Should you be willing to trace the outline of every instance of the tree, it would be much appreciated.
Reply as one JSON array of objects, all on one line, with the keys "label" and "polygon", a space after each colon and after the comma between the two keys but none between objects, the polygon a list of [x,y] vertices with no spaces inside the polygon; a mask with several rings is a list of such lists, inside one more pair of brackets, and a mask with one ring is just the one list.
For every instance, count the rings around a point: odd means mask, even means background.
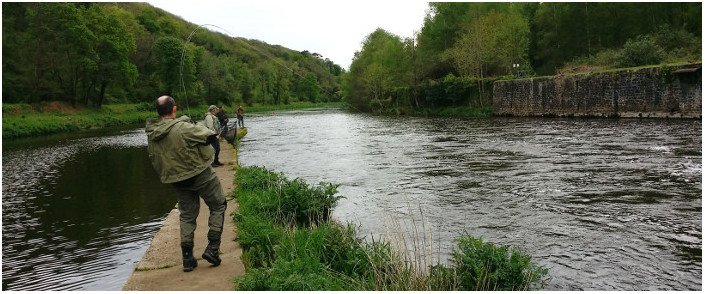
[{"label": "tree", "polygon": [[349,101],[357,108],[363,110],[369,109],[372,102],[382,105],[382,100],[396,87],[408,86],[411,64],[411,60],[407,54],[406,43],[402,42],[401,38],[380,28],[367,36],[363,42],[362,50],[356,54],[351,65],[351,77],[349,81],[347,93],[350,93]]},{"label": "tree", "polygon": [[78,7],[71,3],[40,3],[33,17],[32,26],[37,38],[37,44],[35,54],[35,74],[34,85],[35,95],[42,97],[48,96],[70,101],[76,107],[81,96],[80,87],[88,76],[88,70],[95,68],[94,58],[96,54],[92,45],[97,37],[92,32],[86,25],[83,16],[84,8]]},{"label": "tree", "polygon": [[[153,49],[157,67],[155,74],[159,81],[161,90],[164,94],[173,96],[179,88],[181,80],[181,76],[180,72],[181,68],[181,59],[183,48],[183,44],[181,40],[169,36],[159,38],[155,44]],[[191,70],[194,66],[191,55],[187,51],[184,60],[184,73],[193,73],[193,70]]]},{"label": "tree", "polygon": [[299,82],[299,87],[298,85],[299,92],[301,96],[299,99],[309,101],[314,103],[318,102],[319,97],[320,93],[320,88],[317,77],[311,72],[305,74]]},{"label": "tree", "polygon": [[94,4],[88,12],[88,18],[89,26],[96,36],[96,39],[94,44],[96,53],[94,62],[95,66],[93,71],[90,76],[89,87],[86,91],[86,100],[85,104],[87,104],[92,92],[95,87],[99,87],[99,93],[93,99],[96,106],[101,107],[104,101],[106,91],[108,87],[113,81],[127,87],[131,86],[135,81],[138,75],[136,66],[129,61],[129,55],[135,51],[136,47],[134,40],[121,20],[125,16],[119,8],[113,6],[102,9],[98,6]]},{"label": "tree", "polygon": [[[313,54],[304,55],[281,46],[272,46],[260,41],[233,37],[203,29],[184,47],[184,36],[196,26],[157,8],[141,3],[129,2],[107,3],[67,3],[43,2],[11,3],[3,3],[3,101],[31,103],[59,100],[69,102],[75,106],[100,106],[106,103],[129,101],[151,101],[155,97],[166,94],[176,96],[185,92],[193,105],[203,102],[287,103],[292,97],[292,89],[305,74],[313,72],[319,84],[319,98],[336,96],[342,68]],[[295,75],[289,68],[298,67]],[[182,53],[186,49],[182,65]]]}]

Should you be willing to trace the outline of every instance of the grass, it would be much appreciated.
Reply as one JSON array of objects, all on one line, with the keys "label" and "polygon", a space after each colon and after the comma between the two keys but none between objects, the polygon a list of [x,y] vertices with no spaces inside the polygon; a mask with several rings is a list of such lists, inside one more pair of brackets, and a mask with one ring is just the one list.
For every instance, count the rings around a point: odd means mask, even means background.
[{"label": "grass", "polygon": [[[104,105],[101,109],[85,108],[74,108],[64,102],[46,102],[38,104],[2,104],[2,139],[10,139],[79,131],[84,129],[136,125],[144,124],[148,117],[157,117],[153,103],[123,104],[116,104]],[[247,113],[289,110],[326,107],[343,107],[343,103],[320,103],[298,102],[287,105],[271,106],[255,105],[251,107],[244,107]],[[196,120],[202,120],[208,109],[209,105],[202,105],[179,110],[178,115],[189,115]],[[237,107],[230,107],[226,106],[226,110],[230,116],[234,116]]]},{"label": "grass", "polygon": [[[298,110],[302,109],[321,108],[343,108],[347,106],[342,102],[323,102],[319,103],[305,102],[294,102],[289,104],[273,105],[264,105],[256,103],[251,106],[242,106],[246,113],[256,113],[277,111]],[[231,111],[235,112],[237,108],[236,107]]]},{"label": "grass", "polygon": [[[247,274],[235,278],[236,289],[251,291],[274,291],[345,290],[349,291],[388,290],[523,290],[540,289],[547,271],[531,262],[531,257],[512,247],[495,245],[467,235],[457,239],[458,247],[453,252],[449,266],[435,262],[430,257],[432,240],[416,243],[402,236],[403,242],[399,247],[381,239],[366,242],[357,236],[357,227],[350,224],[342,224],[330,218],[330,213],[342,196],[337,195],[337,186],[326,182],[311,187],[300,179],[290,180],[283,176],[260,167],[240,167],[236,175],[236,193],[240,211],[234,215],[237,229],[238,241],[243,248],[242,258],[247,270]],[[427,228],[414,227],[415,234],[420,237]],[[412,243],[413,250],[409,250],[408,242]]]},{"label": "grass", "polygon": [[3,104],[2,131],[2,139],[8,139],[44,135],[66,132],[72,132],[84,129],[143,124],[147,118],[157,116],[153,110],[145,110],[141,104],[106,105],[101,109],[75,109],[64,105],[56,107],[58,103],[34,106],[27,104]]}]

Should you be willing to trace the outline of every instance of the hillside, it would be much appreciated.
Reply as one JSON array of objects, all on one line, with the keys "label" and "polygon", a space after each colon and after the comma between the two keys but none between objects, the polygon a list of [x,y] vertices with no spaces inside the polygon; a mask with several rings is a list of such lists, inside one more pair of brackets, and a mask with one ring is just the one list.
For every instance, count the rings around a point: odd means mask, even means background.
[{"label": "hillside", "polygon": [[[212,27],[201,27],[145,3],[10,3],[4,2],[2,7],[3,21],[3,103],[35,103],[51,101],[68,102],[75,107],[84,106],[100,108],[103,104],[149,102],[161,95],[167,94],[179,99],[187,96],[190,104],[285,104],[298,101],[324,102],[340,100],[340,77],[343,72],[340,66],[307,51],[300,52],[254,40],[225,35],[222,31]],[[186,41],[193,32],[187,46]]]}]

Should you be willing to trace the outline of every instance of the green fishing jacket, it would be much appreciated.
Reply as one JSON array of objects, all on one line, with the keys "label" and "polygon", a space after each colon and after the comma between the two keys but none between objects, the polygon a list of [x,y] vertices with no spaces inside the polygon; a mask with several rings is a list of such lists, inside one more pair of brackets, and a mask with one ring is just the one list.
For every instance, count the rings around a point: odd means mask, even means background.
[{"label": "green fishing jacket", "polygon": [[146,122],[146,131],[148,138],[148,152],[152,165],[159,175],[162,183],[172,183],[185,180],[197,175],[211,166],[215,152],[212,146],[206,143],[208,137],[216,133],[202,125],[192,123],[189,117],[182,116],[174,119],[149,118]]},{"label": "green fishing jacket", "polygon": [[216,116],[212,114],[208,111],[205,115],[204,124],[207,127],[217,133],[219,133],[220,129],[219,121]]}]

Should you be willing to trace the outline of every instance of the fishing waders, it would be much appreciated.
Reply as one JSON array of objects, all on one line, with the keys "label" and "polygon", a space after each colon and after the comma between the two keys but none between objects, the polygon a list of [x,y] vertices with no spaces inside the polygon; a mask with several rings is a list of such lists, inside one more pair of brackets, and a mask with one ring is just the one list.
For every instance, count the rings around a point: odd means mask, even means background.
[{"label": "fishing waders", "polygon": [[196,259],[193,255],[193,243],[189,244],[183,244],[183,242],[181,246],[182,250],[183,266],[183,271],[185,272],[189,272],[196,268],[198,264]]},{"label": "fishing waders", "polygon": [[212,264],[216,266],[220,264],[219,250],[224,221],[225,211],[227,205],[224,194],[219,181],[212,167],[208,167],[198,175],[186,180],[180,182],[174,183],[178,196],[178,203],[180,215],[180,222],[181,242],[184,271],[187,272],[191,271],[197,266],[197,262],[193,254],[194,234],[196,227],[196,220],[199,213],[200,205],[199,195],[209,207],[209,215],[208,224],[209,228],[208,237],[209,243],[202,257]]}]

